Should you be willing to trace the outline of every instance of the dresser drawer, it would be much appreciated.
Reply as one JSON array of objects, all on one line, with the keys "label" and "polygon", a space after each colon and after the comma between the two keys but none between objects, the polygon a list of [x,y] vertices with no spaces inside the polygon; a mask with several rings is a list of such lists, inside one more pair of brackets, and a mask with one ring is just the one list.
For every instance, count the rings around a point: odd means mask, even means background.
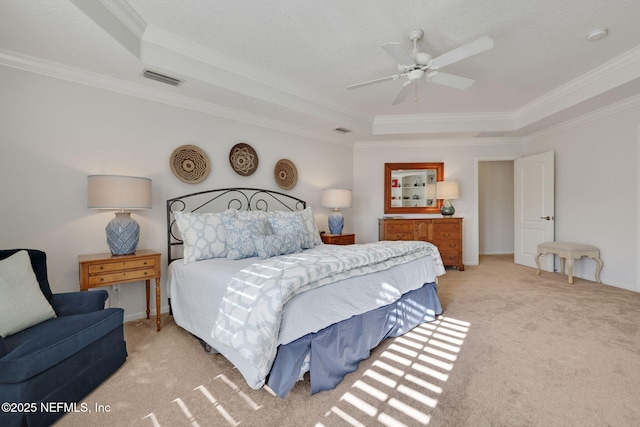
[{"label": "dresser drawer", "polygon": [[461,242],[458,240],[443,240],[439,241],[435,240],[432,242],[436,247],[437,245],[438,249],[441,253],[444,251],[456,251],[456,253],[461,251],[462,249]]},{"label": "dresser drawer", "polygon": [[105,272],[116,271],[127,269],[142,268],[147,267],[151,267],[155,266],[155,259],[149,258],[150,259],[139,260],[135,260],[112,262],[108,262],[97,264],[93,264],[89,266],[89,274],[97,274]]},{"label": "dresser drawer", "polygon": [[433,230],[433,241],[443,241],[453,239],[458,241],[461,237],[461,230],[457,227],[446,227],[442,228],[438,227]]},{"label": "dresser drawer", "polygon": [[385,224],[385,228],[386,240],[414,240],[414,228],[413,223],[397,222],[399,223],[393,223]]},{"label": "dresser drawer", "polygon": [[129,271],[112,272],[112,273],[107,272],[99,274],[90,275],[88,281],[90,286],[100,285],[106,283],[117,283],[138,280],[146,280],[155,277],[156,271],[154,267],[151,268]]},{"label": "dresser drawer", "polygon": [[456,265],[461,264],[461,254],[458,252],[440,251],[441,258],[443,262],[444,265]]}]

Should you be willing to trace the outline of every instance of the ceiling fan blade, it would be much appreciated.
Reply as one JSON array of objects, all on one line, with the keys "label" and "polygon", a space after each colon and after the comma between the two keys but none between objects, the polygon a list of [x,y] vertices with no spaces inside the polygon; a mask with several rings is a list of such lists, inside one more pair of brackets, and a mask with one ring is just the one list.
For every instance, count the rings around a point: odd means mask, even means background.
[{"label": "ceiling fan blade", "polygon": [[352,89],[359,88],[361,87],[370,85],[389,80],[395,80],[402,76],[399,74],[377,79],[372,80],[348,86],[347,89]]},{"label": "ceiling fan blade", "polygon": [[464,77],[456,76],[452,74],[442,73],[438,70],[435,74],[427,76],[427,81],[441,85],[452,87],[458,89],[466,89],[470,87],[475,81],[475,80]]},{"label": "ceiling fan blade", "polygon": [[429,64],[429,68],[435,70],[485,51],[492,48],[494,44],[493,40],[488,35],[454,49],[433,59]]},{"label": "ceiling fan blade", "polygon": [[426,79],[430,82],[439,84],[459,89],[466,89],[472,85],[475,81],[475,80],[464,77],[454,75],[446,73],[438,72],[433,73],[435,74],[429,74]]},{"label": "ceiling fan blade", "polygon": [[384,50],[396,60],[399,65],[410,66],[415,63],[411,57],[399,43],[389,42],[382,45],[381,46]]},{"label": "ceiling fan blade", "polygon": [[408,81],[403,84],[401,88],[397,94],[392,104],[393,105],[397,105],[403,103],[409,93],[413,88],[414,82],[413,82]]}]

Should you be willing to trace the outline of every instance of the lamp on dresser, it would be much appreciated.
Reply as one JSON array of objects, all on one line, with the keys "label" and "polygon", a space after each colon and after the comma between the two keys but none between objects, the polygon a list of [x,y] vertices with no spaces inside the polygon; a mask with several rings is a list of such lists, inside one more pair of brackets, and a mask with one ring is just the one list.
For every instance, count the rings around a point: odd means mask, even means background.
[{"label": "lamp on dresser", "polygon": [[455,209],[450,202],[450,200],[459,198],[459,187],[457,181],[440,181],[436,183],[436,198],[439,199],[444,200],[441,210],[441,214],[444,216],[451,216],[455,213]]},{"label": "lamp on dresser", "polygon": [[93,209],[104,209],[117,210],[115,217],[106,226],[107,241],[112,255],[129,255],[135,253],[139,239],[140,226],[130,215],[130,210],[151,209],[151,179],[139,177],[115,175],[89,175],[87,183],[87,207]]},{"label": "lamp on dresser", "polygon": [[322,191],[321,201],[321,205],[326,208],[331,208],[332,211],[328,218],[329,232],[333,235],[338,235],[342,234],[344,222],[344,217],[339,208],[347,208],[351,207],[352,198],[352,194],[351,190],[341,189],[328,189]]}]

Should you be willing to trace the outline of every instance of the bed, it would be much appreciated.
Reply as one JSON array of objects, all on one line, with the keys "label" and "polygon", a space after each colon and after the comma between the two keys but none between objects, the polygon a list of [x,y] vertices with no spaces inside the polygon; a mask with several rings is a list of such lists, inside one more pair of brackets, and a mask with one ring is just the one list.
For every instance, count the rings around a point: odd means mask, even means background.
[{"label": "bed", "polygon": [[419,324],[433,320],[443,311],[438,298],[436,279],[445,272],[437,247],[425,242],[381,242],[344,246],[323,244],[311,210],[304,201],[287,194],[263,189],[243,188],[226,188],[194,193],[167,200],[167,215],[170,307],[176,324],[197,337],[209,352],[221,354],[237,368],[251,387],[257,389],[267,385],[278,397],[284,397],[305,374],[309,374],[311,393],[335,388],[346,374],[355,370],[361,360],[368,358],[371,350],[386,338],[402,335]]}]

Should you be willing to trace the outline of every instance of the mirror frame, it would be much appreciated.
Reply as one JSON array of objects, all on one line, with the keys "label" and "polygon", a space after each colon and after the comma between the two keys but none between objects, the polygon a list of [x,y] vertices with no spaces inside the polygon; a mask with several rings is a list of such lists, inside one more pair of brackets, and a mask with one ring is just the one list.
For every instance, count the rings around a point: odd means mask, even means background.
[{"label": "mirror frame", "polygon": [[391,192],[392,172],[396,170],[405,169],[432,169],[436,170],[436,181],[440,181],[444,180],[444,163],[441,162],[437,163],[432,162],[430,163],[385,163],[384,203],[384,214],[439,214],[443,201],[437,199],[435,206],[423,207],[392,207],[391,198]]}]

